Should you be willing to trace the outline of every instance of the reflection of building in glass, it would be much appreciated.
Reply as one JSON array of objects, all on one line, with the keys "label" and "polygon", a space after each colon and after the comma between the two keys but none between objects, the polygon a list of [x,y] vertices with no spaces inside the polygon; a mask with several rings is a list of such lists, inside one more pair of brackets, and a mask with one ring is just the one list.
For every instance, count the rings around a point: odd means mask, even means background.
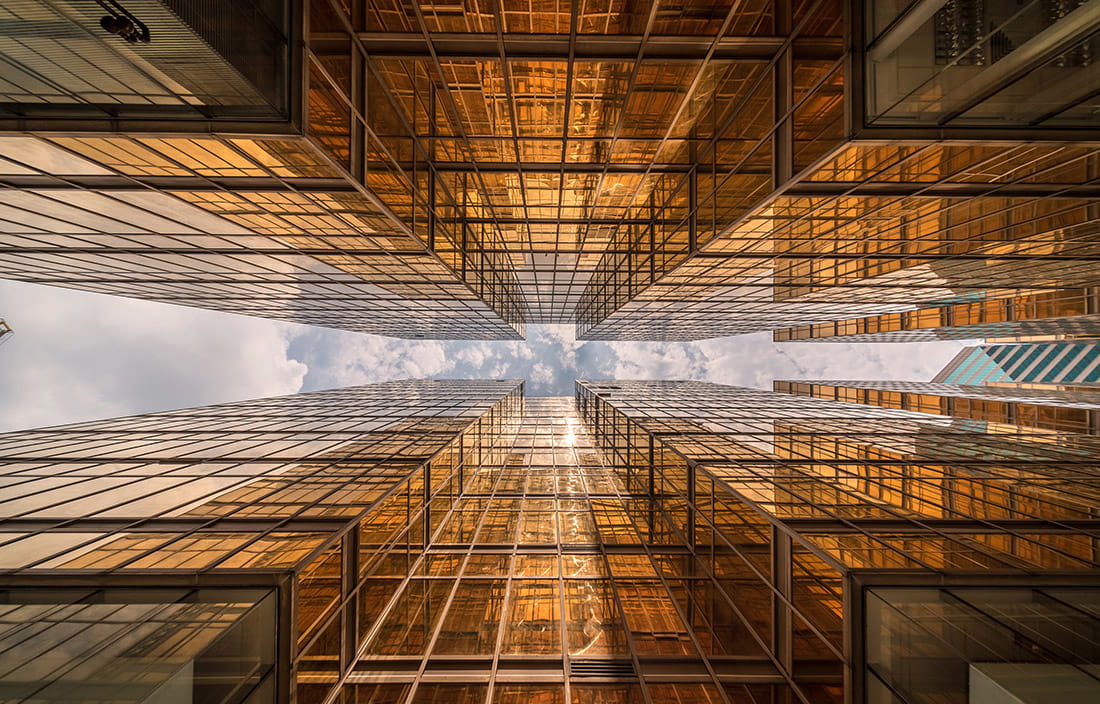
[{"label": "reflection of building in glass", "polygon": [[0,650],[0,689],[7,701],[53,701],[78,690],[87,702],[375,702],[719,704],[965,701],[969,686],[1010,682],[997,662],[1024,664],[1033,673],[1064,672],[1092,697],[1086,675],[1099,660],[1097,610],[1095,436],[1022,427],[1012,435],[991,424],[756,390],[686,382],[578,382],[576,398],[525,399],[519,382],[396,382],[0,435],[8,486],[0,503],[0,634],[25,646]]},{"label": "reflection of building in glass", "polygon": [[574,323],[587,338],[692,339],[886,313],[1026,292],[1041,294],[1099,284],[1097,239],[1096,34],[1100,21],[1090,3],[1030,1],[1008,13],[994,2],[812,2],[588,2],[535,8],[529,3],[407,5],[390,0],[210,3],[193,0],[129,0],[124,5],[151,30],[149,43],[130,43],[101,27],[99,4],[64,0],[11,0],[0,36],[7,68],[0,109],[0,229],[4,234],[0,276],[317,324],[407,336],[516,337],[525,323]]},{"label": "reflection of building in glass", "polygon": [[7,340],[13,332],[9,324],[4,320],[0,318],[0,344],[2,344],[7,341]]}]

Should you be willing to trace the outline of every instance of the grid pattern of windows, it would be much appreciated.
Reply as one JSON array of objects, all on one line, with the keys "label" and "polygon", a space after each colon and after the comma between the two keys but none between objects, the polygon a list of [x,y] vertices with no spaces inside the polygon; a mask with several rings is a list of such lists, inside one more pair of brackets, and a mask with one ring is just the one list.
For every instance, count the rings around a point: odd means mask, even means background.
[{"label": "grid pattern of windows", "polygon": [[[624,257],[623,268],[635,271],[662,269],[741,213],[770,190],[776,75],[794,84],[797,159],[808,164],[838,138],[841,109],[841,8],[838,2],[796,3],[784,13],[769,0],[672,4],[599,1],[570,6],[506,2],[499,5],[407,6],[391,0],[368,0],[360,4],[313,2],[310,40],[319,72],[329,77],[325,89],[346,97],[334,126],[362,119],[367,153],[365,183],[394,211],[425,213],[419,222],[429,237],[446,235],[490,255],[516,275],[531,322],[574,323],[590,280]],[[355,128],[332,149],[342,157],[355,160]],[[357,79],[366,83],[365,96],[356,96]]]},{"label": "grid pattern of windows", "polygon": [[985,338],[1021,338],[1057,335],[1089,337],[1100,334],[1100,318],[1096,288],[1087,288],[982,300],[905,312],[834,321],[775,330],[773,336],[775,341],[816,341],[901,342],[951,339],[962,340]]},{"label": "grid pattern of windows", "polygon": [[1057,298],[1060,289],[1078,289],[1095,284],[1096,221],[1095,197],[1074,195],[1079,186],[1094,183],[1098,153],[1095,147],[1046,142],[1020,145],[935,143],[845,144],[753,207],[650,285],[654,275],[611,264],[601,285],[590,285],[578,324],[587,339],[694,339],[811,324],[869,314],[879,315],[935,305],[1048,291],[1047,298]]},{"label": "grid pattern of windows", "polygon": [[43,139],[26,136],[0,136],[0,180],[17,187],[0,190],[0,277],[366,332],[401,336],[471,339],[519,338],[522,333],[522,312],[491,289],[455,248],[431,251],[402,229],[378,205],[356,190],[309,141],[298,138],[59,136]]},{"label": "grid pattern of windows", "polygon": [[[0,470],[5,487],[0,504],[0,679],[4,700],[27,701],[78,686],[95,702],[140,702],[154,689],[203,702],[284,702],[293,672],[301,702],[350,668],[357,636],[370,626],[376,596],[361,579],[383,564],[389,570],[423,552],[429,514],[458,492],[466,463],[476,465],[522,407],[522,384],[514,381],[403,381],[12,433],[0,436]],[[17,647],[28,637],[38,651]]]},{"label": "grid pattern of windows", "polygon": [[[893,595],[897,603],[951,601],[936,590],[955,580],[986,589],[970,598],[972,620],[988,619],[992,603],[1000,603],[995,626],[962,628],[955,641],[964,645],[996,632],[1032,651],[1017,663],[1091,663],[1097,651],[1094,614],[1064,609],[1046,625],[1029,626],[1018,617],[1029,610],[1042,619],[1031,588],[1066,580],[1076,588],[1069,601],[1095,599],[1097,579],[1095,508],[1100,495],[1094,470],[1098,439],[1087,435],[1015,426],[1010,434],[992,425],[897,409],[693,382],[581,381],[576,392],[581,414],[631,486],[648,488],[658,501],[658,511],[693,548],[697,562],[730,590],[731,603],[745,616],[801,701],[816,704],[835,700],[884,702],[967,701],[966,666],[983,658],[974,648],[954,650],[950,676],[937,679],[927,699],[902,663],[919,661],[935,652],[900,620],[873,622],[863,585],[906,587]],[[1082,638],[1082,650],[1072,656],[1051,653],[1046,642],[1064,628]],[[822,687],[830,672],[849,672],[850,691]],[[878,677],[904,683],[905,694],[884,695]],[[1015,582],[1028,589],[997,592]],[[875,673],[875,662],[895,669]]]},{"label": "grid pattern of windows", "polygon": [[1094,391],[1067,390],[1051,385],[1047,388],[1034,388],[1034,384],[1021,387],[979,386],[953,383],[884,381],[776,381],[772,384],[776,392],[908,410],[987,422],[987,427],[999,433],[1012,433],[1017,430],[1011,426],[1026,426],[1031,433],[1037,428],[1071,433],[1100,434],[1100,400]]},{"label": "grid pattern of windows", "polygon": [[[53,670],[27,668],[28,649],[0,648],[0,685],[16,702],[51,688],[134,682],[110,693],[137,702],[152,686],[208,694],[203,702],[302,702],[518,702],[670,704],[674,702],[840,704],[884,686],[911,688],[903,662],[935,656],[924,641],[943,630],[943,613],[963,614],[974,623],[958,636],[962,644],[996,632],[1020,644],[1022,662],[1038,665],[1092,663],[1096,585],[1097,437],[1079,432],[991,422],[694,382],[578,382],[576,398],[525,399],[517,382],[399,382],[15,433],[0,437],[6,492],[0,507],[0,632],[11,634],[88,632],[41,662],[70,664]],[[944,701],[957,701],[967,668],[985,661],[964,647],[941,686]],[[1060,628],[1081,641],[1072,658],[1049,643]]]},{"label": "grid pattern of windows", "polygon": [[527,398],[522,419],[503,434],[498,445],[467,476],[462,494],[448,507],[432,510],[431,539],[424,553],[412,561],[388,565],[366,581],[373,593],[385,596],[376,606],[381,614],[359,651],[357,669],[344,681],[361,699],[394,702],[616,702],[718,702],[746,704],[769,700],[777,686],[758,683],[762,674],[776,671],[708,573],[700,568],[675,526],[668,522],[648,491],[630,487],[584,427],[570,398]]},{"label": "grid pattern of windows", "polygon": [[0,451],[9,488],[0,502],[5,537],[0,545],[0,571],[94,566],[98,571],[172,567],[176,561],[194,570],[234,569],[259,564],[292,567],[331,537],[326,530],[300,530],[296,522],[333,520],[338,527],[360,515],[440,452],[454,453],[455,437],[489,413],[500,398],[518,395],[517,382],[399,382],[243,402],[0,435]]},{"label": "grid pattern of windows", "polygon": [[[1084,4],[1027,1],[1011,16],[985,2],[954,4],[783,0],[522,2],[428,4],[381,0],[250,0],[212,5],[204,0],[133,0],[136,12],[156,21],[159,39],[136,49],[96,28],[95,8],[70,0],[16,0],[0,17],[12,79],[1,86],[0,127],[86,157],[74,174],[54,155],[43,170],[7,153],[15,143],[0,144],[0,181],[25,210],[1,230],[0,274],[34,281],[406,337],[518,338],[525,322],[575,324],[586,339],[687,340],[797,326],[1026,293],[1046,293],[1097,285],[1097,141],[1092,129],[1096,11]],[[248,233],[246,252],[223,247],[226,225],[195,247],[170,241],[190,217],[156,228],[112,222],[109,213],[132,209],[126,191],[167,197],[151,208],[181,213],[181,200]],[[297,154],[273,156],[264,141],[298,142]],[[78,212],[97,199],[95,223]]]}]

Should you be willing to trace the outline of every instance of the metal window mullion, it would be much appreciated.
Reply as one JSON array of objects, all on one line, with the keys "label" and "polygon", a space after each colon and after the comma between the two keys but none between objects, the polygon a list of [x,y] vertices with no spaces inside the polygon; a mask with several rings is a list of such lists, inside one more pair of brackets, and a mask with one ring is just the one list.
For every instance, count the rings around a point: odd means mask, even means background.
[{"label": "metal window mullion", "polygon": [[773,525],[770,540],[772,571],[772,649],[777,662],[783,667],[788,678],[793,678],[793,636],[794,622],[793,589],[793,566],[792,541],[790,535]]},{"label": "metal window mullion", "polygon": [[[793,120],[794,90],[794,66],[792,44],[786,43],[778,55],[773,68],[773,119],[777,127],[773,133],[772,188],[776,190],[793,178],[794,170]],[[777,34],[788,35],[792,30],[792,13],[791,0],[776,0],[774,9]]]},{"label": "metal window mullion", "polygon": [[[711,683],[718,692],[721,700],[725,704],[733,704],[726,692],[704,649],[696,636],[692,623],[692,614],[685,614],[679,603],[675,598],[666,578],[654,559],[651,544],[644,539],[637,527],[636,523],[632,519],[631,526],[660,583],[670,604],[675,611],[687,635],[699,658],[711,679]],[[656,502],[651,492],[650,501],[652,511],[652,504]],[[653,440],[652,434],[647,433],[652,444]],[[628,626],[624,616],[624,629]],[[625,502],[620,495],[619,499],[625,506]],[[641,680],[642,672],[639,668],[638,672]],[[631,644],[632,656],[635,648]]]}]

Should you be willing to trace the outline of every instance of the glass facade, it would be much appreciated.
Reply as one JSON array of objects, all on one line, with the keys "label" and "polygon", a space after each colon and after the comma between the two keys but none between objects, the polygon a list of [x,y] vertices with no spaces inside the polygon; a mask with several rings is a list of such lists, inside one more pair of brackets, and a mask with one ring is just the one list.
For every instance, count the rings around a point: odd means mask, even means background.
[{"label": "glass facade", "polygon": [[1097,37],[1100,18],[1085,0],[1052,3],[1031,1],[1008,4],[975,0],[932,1],[908,3],[891,0],[873,0],[863,4],[864,71],[868,86],[865,107],[869,123],[906,126],[1059,127],[1095,127],[1097,98],[1081,88],[1095,78],[1091,61],[1099,47]]},{"label": "glass facade", "polygon": [[50,138],[0,135],[0,177],[20,186],[0,193],[0,228],[5,248],[0,258],[0,277],[378,334],[469,339],[519,337],[523,322],[515,314],[507,321],[437,256],[400,230],[373,200],[355,190],[310,142],[296,138],[230,138],[207,135],[185,137],[57,136]]},{"label": "glass facade", "polygon": [[773,382],[774,390],[782,393],[878,406],[983,421],[985,427],[996,427],[998,433],[1015,433],[1018,426],[1025,426],[1030,433],[1040,429],[1095,435],[1100,434],[1100,400],[1093,387],[1082,384],[1058,384],[1010,383],[983,385],[953,382],[861,381],[777,381]]},{"label": "glass facade", "polygon": [[135,28],[144,28],[147,41],[127,42],[121,34],[109,32],[100,21],[105,16],[123,17],[117,2],[113,10],[103,4],[72,0],[7,0],[0,12],[0,52],[5,56],[3,81],[0,90],[0,119],[12,118],[82,120],[128,119],[231,120],[285,120],[289,113],[290,17],[282,0],[244,0],[232,3],[211,3],[200,0],[128,0],[122,8]]},{"label": "glass facade", "polygon": [[130,43],[99,26],[100,7],[70,0],[14,0],[0,10],[0,44],[8,67],[0,98],[0,276],[363,331],[414,337],[519,338],[525,323],[574,323],[586,339],[685,340],[804,325],[1021,294],[1051,295],[1095,285],[1098,147],[1093,120],[1097,15],[1090,3],[1029,0],[1012,12],[979,0],[900,2],[881,0],[642,2],[439,4],[390,0],[241,0],[127,0],[128,11],[151,29],[149,43]]},{"label": "glass facade", "polygon": [[693,339],[790,327],[1006,296],[1044,293],[1056,297],[1061,290],[1093,286],[1094,199],[1060,197],[1091,180],[1097,154],[1095,148],[1048,143],[1018,144],[895,143],[874,145],[858,143],[841,145],[798,175],[796,181],[735,221],[647,289],[607,304],[613,313],[581,319],[579,328],[592,339]]},{"label": "glass facade", "polygon": [[899,342],[996,338],[1006,340],[1088,338],[1100,335],[1100,309],[1097,288],[1085,288],[981,300],[910,311],[819,323],[775,330],[772,337],[776,342],[799,341]]},{"label": "glass facade", "polygon": [[[0,693],[11,702],[59,701],[75,690],[85,702],[412,703],[437,702],[573,704],[967,702],[967,689],[1013,680],[1003,662],[1034,668],[1047,696],[1067,692],[1066,677],[1085,687],[1095,670],[1100,578],[1096,557],[1095,433],[1079,428],[991,422],[833,400],[692,382],[578,382],[575,398],[524,398],[521,383],[411,380],[0,435],[5,490],[0,505]],[[1020,409],[1027,394],[1003,394]]]},{"label": "glass facade", "polygon": [[[774,329],[776,341],[1081,337],[1100,334],[1100,141],[1096,133],[1098,0],[994,2],[975,0],[588,0],[571,3],[373,0],[8,0],[0,15],[0,277],[407,338],[519,339],[526,323],[574,323],[583,339],[687,340]],[[578,381],[574,398],[526,399],[519,380],[394,382],[0,435],[0,701],[120,704],[982,704],[995,692],[1038,692],[1041,701],[1093,701],[1100,678],[1100,406],[1085,389],[1100,382],[1100,347],[1068,342],[975,348],[958,357],[935,382],[776,382],[774,392],[693,382]]]},{"label": "glass facade", "polygon": [[514,381],[402,381],[0,435],[4,490],[0,496],[0,697],[11,702],[274,702],[316,702],[353,668],[354,654],[378,615],[379,600],[398,586],[412,561],[420,559],[435,514],[447,509],[472,471],[522,409],[522,383]]},{"label": "glass facade", "polygon": [[271,701],[275,690],[276,599],[274,590],[221,588],[83,588],[26,587],[5,589],[0,601],[0,626],[6,651],[0,656],[0,695],[8,702],[208,702]]},{"label": "glass facade", "polygon": [[[325,2],[315,2],[306,16],[302,4],[276,0],[211,3],[200,0],[128,0],[125,10],[151,29],[148,43],[129,43],[99,27],[103,9],[93,3],[18,0],[0,9],[0,45],[10,70],[0,91],[0,180],[6,187],[0,202],[0,277],[372,333],[455,339],[520,339],[525,316],[512,273],[488,250],[442,230],[424,237],[424,212],[386,205],[376,194],[386,180],[381,162],[366,170],[362,153],[383,154],[385,149],[368,145],[360,124],[354,132],[357,164],[350,163],[349,90],[305,48],[307,18],[320,37],[327,37]],[[356,100],[365,100],[360,72]]]},{"label": "glass facade", "polygon": [[[995,425],[904,410],[694,382],[581,381],[577,393],[581,413],[630,485],[655,497],[659,512],[715,585],[785,680],[778,688],[794,702],[969,703],[975,687],[1024,671],[1036,678],[1032,694],[1044,702],[1095,686],[1096,641],[1093,602],[1100,577],[1095,559],[1095,436],[1016,426],[1010,434]],[[1085,681],[1081,690],[1055,678],[1039,681],[1047,666],[1061,667]]]}]

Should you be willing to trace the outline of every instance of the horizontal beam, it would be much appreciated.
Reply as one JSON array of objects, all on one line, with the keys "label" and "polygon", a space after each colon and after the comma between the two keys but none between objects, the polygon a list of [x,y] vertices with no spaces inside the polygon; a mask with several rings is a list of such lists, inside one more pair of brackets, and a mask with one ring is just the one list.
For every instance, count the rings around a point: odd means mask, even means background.
[{"label": "horizontal beam", "polygon": [[[659,174],[685,174],[697,169],[702,174],[716,173],[722,176],[733,171],[729,168],[712,169],[710,164],[670,163],[655,164],[639,163],[569,162],[456,162],[444,162],[436,161],[428,163],[438,172],[445,173],[460,172],[505,173],[512,172],[556,174],[562,172],[569,174],[640,174],[644,173]],[[407,162],[400,165],[407,171],[412,170],[413,164]],[[754,173],[747,170],[739,170],[738,173]],[[758,173],[771,173],[766,170],[759,170]],[[420,169],[426,166],[422,163],[417,165]]]},{"label": "horizontal beam", "polygon": [[140,133],[169,134],[192,134],[209,136],[213,130],[220,134],[282,136],[293,138],[302,137],[302,129],[291,120],[256,120],[221,118],[183,118],[165,106],[141,106],[145,114],[139,117],[124,115],[96,117],[75,117],[72,104],[51,105],[40,103],[0,103],[0,132],[12,132],[126,134]]},{"label": "horizontal beam", "polygon": [[[439,218],[438,222],[457,224],[489,224],[509,225],[522,224],[547,225],[609,225],[607,226],[666,224],[673,225],[680,224],[683,220],[650,219],[642,218],[530,218],[523,217],[470,217],[466,218]],[[496,207],[510,207],[523,208],[521,204]],[[527,206],[533,208],[558,206]],[[589,207],[600,207],[594,204]]]},{"label": "horizontal beam", "polygon": [[[762,251],[699,253],[695,255],[705,259],[756,260],[804,260],[841,261],[849,260],[886,261],[1005,261],[1042,262],[1100,262],[1100,253],[1078,254],[1049,254],[1037,255],[1025,253],[876,252],[856,252],[776,251]],[[121,248],[12,247],[0,249],[0,253],[49,254],[83,253],[104,255],[123,254],[157,255],[167,253],[196,255],[229,254],[237,256],[260,255],[283,256],[292,255],[325,256],[345,255],[350,256],[370,256],[380,254],[377,250],[311,248],[305,247],[291,250],[281,249],[163,249]],[[561,250],[543,250],[517,246],[513,248],[467,247],[465,253],[525,253],[554,254]],[[631,248],[609,248],[605,251],[613,253],[649,253],[649,249]],[[522,218],[508,219],[516,223],[533,222]],[[700,286],[714,286],[713,282],[702,282]],[[649,221],[626,221],[645,225]],[[694,285],[688,282],[676,285]],[[488,225],[493,220],[483,220]],[[655,251],[661,252],[663,248],[658,247]],[[305,279],[293,279],[299,283]],[[956,244],[948,241],[945,245]],[[588,221],[577,221],[582,224]]]},{"label": "horizontal beam", "polygon": [[168,568],[160,568],[110,572],[106,571],[35,568],[26,571],[21,568],[10,568],[2,570],[4,588],[95,588],[130,587],[147,588],[151,585],[164,588],[177,587],[185,588],[224,587],[232,588],[285,586],[288,580],[293,578],[288,569],[284,568],[246,568],[218,571],[203,571]]},{"label": "horizontal beam", "polygon": [[[440,60],[459,59],[498,59],[502,48],[506,58],[524,60],[568,60],[571,55],[578,60],[634,61],[640,53],[645,60],[696,61],[703,59],[714,43],[714,36],[663,36],[578,34],[573,43],[569,34],[504,34],[502,38],[493,33],[433,33],[427,38],[421,33],[382,33],[366,32],[358,36],[370,56],[378,58],[413,59],[431,59],[433,52]],[[719,39],[711,60],[771,61],[783,47],[787,37],[739,36]],[[842,39],[807,37],[794,40],[793,49],[796,58],[834,61],[843,55]],[[311,49],[318,53],[341,49],[339,37],[331,34],[313,34],[309,40]]]},{"label": "horizontal beam", "polygon": [[222,177],[182,176],[102,175],[67,175],[60,177],[37,175],[0,175],[0,185],[29,189],[69,189],[76,187],[101,191],[145,191],[147,187],[172,191],[207,191],[222,188],[231,191],[284,192],[331,192],[358,193],[357,189],[345,179],[313,178]]},{"label": "horizontal beam", "polygon": [[[495,660],[491,654],[480,657],[461,657],[431,656],[424,665],[428,672],[444,672],[456,680],[477,680],[479,674],[488,678],[489,671],[506,672],[521,669],[526,676],[536,671],[541,677],[560,680],[566,676],[561,656],[528,655]],[[735,657],[712,656],[707,659],[722,682],[785,682],[772,661],[764,657],[743,656]],[[422,660],[410,657],[392,657],[381,661],[371,658],[357,660],[349,677],[349,682],[393,682],[416,676]],[[706,671],[684,672],[684,660],[680,658],[642,655],[638,660],[641,669],[640,678],[657,681],[711,681]],[[798,660],[798,675],[815,680],[839,681],[842,673],[836,661],[812,660],[807,658]],[[635,682],[640,677],[631,670],[630,675],[583,677],[583,682],[591,684],[605,680]]]},{"label": "horizontal beam", "polygon": [[937,198],[963,198],[986,197],[1041,198],[1052,197],[1083,198],[1100,198],[1100,185],[1069,185],[1062,183],[1024,183],[1014,184],[994,183],[946,183],[932,184],[916,182],[889,182],[869,183],[847,182],[815,182],[805,181],[791,185],[780,195],[815,196],[859,196]]},{"label": "horizontal beam", "polygon": [[85,246],[81,247],[51,246],[8,246],[4,244],[0,235],[0,253],[37,254],[69,254],[108,255],[112,254],[157,256],[164,255],[190,255],[194,256],[213,255],[240,256],[332,256],[341,255],[364,256],[406,257],[421,258],[430,255],[424,250],[391,251],[372,248],[320,248],[254,247],[250,248],[208,247],[141,247]]},{"label": "horizontal beam", "polygon": [[[143,190],[147,187],[171,191],[204,191],[221,188],[233,191],[276,192],[358,192],[350,183],[341,179],[299,178],[159,176],[118,176],[108,175],[55,177],[31,175],[0,175],[0,185],[23,189],[62,190],[77,187],[105,192]],[[1069,185],[1062,183],[942,183],[938,184],[895,182],[870,183],[826,181],[817,182],[803,181],[789,186],[781,195],[812,196],[860,196],[938,198],[968,198],[988,196],[1029,198],[1034,197],[1100,198],[1100,185]],[[586,174],[686,174],[695,169],[702,176],[733,174],[732,169],[703,164],[617,164],[556,162],[536,163],[501,162],[449,162],[422,162],[415,164],[416,171],[432,167],[438,173],[475,173]],[[738,169],[737,174],[764,174],[766,170]],[[401,164],[407,173],[414,172],[414,163]]]},{"label": "horizontal beam", "polygon": [[267,519],[224,517],[220,518],[200,517],[145,518],[105,518],[88,517],[70,519],[12,518],[0,519],[0,533],[28,533],[47,531],[54,533],[177,532],[262,532],[274,530],[309,532],[331,532],[355,522],[355,518]]},{"label": "horizontal beam", "polygon": [[781,519],[784,525],[798,532],[856,533],[869,532],[902,533],[927,533],[931,532],[954,533],[978,533],[1008,531],[1019,531],[1029,533],[1058,534],[1076,534],[1082,531],[1097,532],[1100,528],[1100,519],[1091,519],[1056,521],[1047,521],[1039,519],[986,519],[982,520],[964,519],[939,519],[922,517],[912,521],[901,519],[862,519],[858,518],[839,520],[808,518],[804,519],[796,518]]}]

